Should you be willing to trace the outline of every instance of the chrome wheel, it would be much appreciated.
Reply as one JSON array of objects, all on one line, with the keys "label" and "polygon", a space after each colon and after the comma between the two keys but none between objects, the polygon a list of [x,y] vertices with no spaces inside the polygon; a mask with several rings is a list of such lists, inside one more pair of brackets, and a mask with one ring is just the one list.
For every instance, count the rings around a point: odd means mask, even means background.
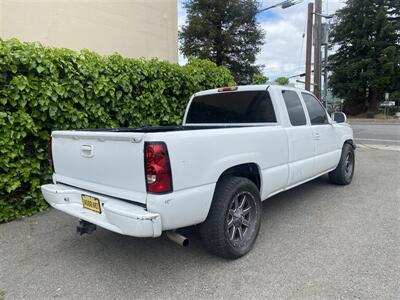
[{"label": "chrome wheel", "polygon": [[345,176],[348,177],[348,178],[352,176],[354,167],[354,156],[352,152],[348,152],[345,159],[344,166]]},{"label": "chrome wheel", "polygon": [[246,191],[243,191],[234,196],[228,208],[225,225],[226,230],[226,234],[228,238],[230,243],[235,247],[241,246],[247,242],[251,238],[254,231],[256,219],[256,215],[255,200],[252,194]]}]

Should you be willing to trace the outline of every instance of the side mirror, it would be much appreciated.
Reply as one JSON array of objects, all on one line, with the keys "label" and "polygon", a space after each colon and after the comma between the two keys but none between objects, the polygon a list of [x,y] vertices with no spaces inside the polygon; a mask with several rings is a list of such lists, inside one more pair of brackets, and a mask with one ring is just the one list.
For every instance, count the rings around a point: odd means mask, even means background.
[{"label": "side mirror", "polygon": [[347,118],[345,114],[342,112],[334,112],[333,114],[332,112],[331,118],[337,123],[343,123],[347,122]]}]

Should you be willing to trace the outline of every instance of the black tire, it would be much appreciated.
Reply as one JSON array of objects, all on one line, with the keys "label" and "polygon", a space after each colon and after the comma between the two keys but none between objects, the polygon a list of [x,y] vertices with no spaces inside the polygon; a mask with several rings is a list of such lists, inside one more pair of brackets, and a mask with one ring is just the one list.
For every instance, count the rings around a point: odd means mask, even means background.
[{"label": "black tire", "polygon": [[341,156],[340,161],[336,169],[330,172],[329,175],[330,181],[335,184],[342,185],[347,185],[351,183],[354,174],[355,162],[355,153],[351,144],[345,143],[343,147]]},{"label": "black tire", "polygon": [[228,176],[218,182],[216,188],[210,210],[207,219],[200,226],[200,233],[203,244],[208,251],[223,258],[234,259],[238,258],[248,253],[252,248],[255,242],[260,228],[261,220],[261,202],[259,190],[254,183],[247,178]]}]

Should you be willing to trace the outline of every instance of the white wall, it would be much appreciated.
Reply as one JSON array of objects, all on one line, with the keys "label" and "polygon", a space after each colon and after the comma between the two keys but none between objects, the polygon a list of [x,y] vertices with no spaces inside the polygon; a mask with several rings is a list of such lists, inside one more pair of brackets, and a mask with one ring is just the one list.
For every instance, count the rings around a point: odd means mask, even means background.
[{"label": "white wall", "polygon": [[110,54],[116,52],[128,57],[142,57],[151,58],[155,57],[173,62],[178,62],[177,25],[177,0],[52,0],[0,0],[0,38],[7,39],[15,37],[23,41],[38,41],[46,45],[58,47],[64,47],[78,50],[85,48],[95,51],[101,54]]}]

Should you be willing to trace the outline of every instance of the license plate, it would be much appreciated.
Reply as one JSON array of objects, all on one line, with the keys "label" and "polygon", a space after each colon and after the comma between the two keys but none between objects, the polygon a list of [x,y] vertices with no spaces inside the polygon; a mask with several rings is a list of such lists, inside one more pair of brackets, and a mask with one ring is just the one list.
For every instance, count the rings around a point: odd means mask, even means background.
[{"label": "license plate", "polygon": [[83,207],[90,210],[100,214],[101,212],[100,200],[94,197],[89,196],[87,195],[83,195],[82,193],[81,198],[83,205]]}]

